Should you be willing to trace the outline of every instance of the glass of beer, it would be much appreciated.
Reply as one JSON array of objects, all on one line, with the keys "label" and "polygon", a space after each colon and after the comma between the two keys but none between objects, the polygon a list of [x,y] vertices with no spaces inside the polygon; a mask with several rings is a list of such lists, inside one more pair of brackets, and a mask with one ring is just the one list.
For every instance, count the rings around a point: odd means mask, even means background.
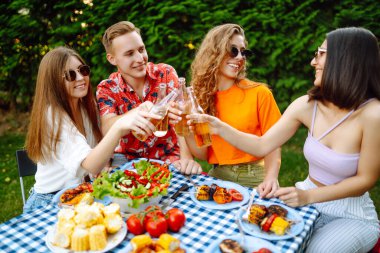
[{"label": "glass of beer", "polygon": [[177,135],[182,136],[186,136],[190,134],[190,131],[187,122],[186,116],[190,114],[191,112],[191,102],[188,94],[186,88],[186,83],[185,78],[181,77],[179,79],[179,95],[177,105],[178,103],[178,109],[182,110],[181,119],[174,127]]},{"label": "glass of beer", "polygon": [[196,143],[198,147],[203,147],[210,146],[212,143],[210,131],[208,123],[207,122],[205,123],[195,123],[194,125],[195,131],[194,135]]},{"label": "glass of beer", "polygon": [[[175,100],[175,99],[178,95],[178,90],[174,89],[163,99],[152,107],[149,112],[161,116],[161,119],[157,119],[149,118],[148,120],[157,128],[158,125],[164,120],[167,115],[169,104],[170,102]],[[137,139],[141,141],[145,141],[148,137],[147,135],[136,133],[136,131],[132,131],[132,133]]]},{"label": "glass of beer", "polygon": [[[200,123],[195,121],[194,126],[194,136],[196,143],[198,147],[203,147],[210,146],[212,143],[211,135],[210,133],[209,124],[206,122]],[[191,108],[191,112],[194,113],[204,114],[204,112],[197,101],[193,91],[192,87],[188,87],[187,90],[191,103],[192,107]]]}]

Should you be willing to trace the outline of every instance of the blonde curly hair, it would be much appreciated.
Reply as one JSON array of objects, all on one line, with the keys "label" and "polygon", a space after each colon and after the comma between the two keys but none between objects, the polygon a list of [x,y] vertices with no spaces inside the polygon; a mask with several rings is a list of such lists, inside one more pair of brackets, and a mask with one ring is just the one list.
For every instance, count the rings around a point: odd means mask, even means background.
[{"label": "blonde curly hair", "polygon": [[[240,35],[245,38],[244,31],[238,24],[224,24],[212,28],[207,34],[201,44],[191,65],[191,84],[201,107],[208,114],[216,116],[215,99],[215,94],[218,90],[217,85],[220,72],[220,66],[225,57],[230,54],[231,40],[234,35]],[[237,76],[236,81],[237,82],[245,78],[246,62],[244,66]],[[245,39],[245,41],[247,47],[247,42]]]}]

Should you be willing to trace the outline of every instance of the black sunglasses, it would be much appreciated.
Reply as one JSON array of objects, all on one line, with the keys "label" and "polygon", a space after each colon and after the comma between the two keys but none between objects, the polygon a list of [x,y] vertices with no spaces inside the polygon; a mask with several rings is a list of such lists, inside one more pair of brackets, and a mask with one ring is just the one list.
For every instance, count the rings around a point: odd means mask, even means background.
[{"label": "black sunglasses", "polygon": [[90,67],[87,65],[82,65],[78,67],[79,68],[75,70],[69,69],[69,70],[64,72],[64,76],[67,81],[71,82],[75,80],[76,80],[77,74],[76,75],[77,70],[82,76],[89,76],[90,72]]},{"label": "black sunglasses", "polygon": [[252,51],[247,49],[241,50],[240,51],[237,47],[233,46],[232,45],[230,52],[231,57],[234,58],[238,56],[239,52],[241,53],[242,57],[247,58],[253,55]]}]

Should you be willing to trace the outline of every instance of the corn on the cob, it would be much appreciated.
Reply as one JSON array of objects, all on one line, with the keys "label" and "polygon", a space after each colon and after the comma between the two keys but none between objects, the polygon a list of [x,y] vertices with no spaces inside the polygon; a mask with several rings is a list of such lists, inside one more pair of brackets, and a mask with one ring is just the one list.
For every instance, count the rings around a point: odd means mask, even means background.
[{"label": "corn on the cob", "polygon": [[258,225],[265,216],[267,212],[266,207],[262,205],[254,204],[250,207],[250,209],[248,217],[248,221],[251,223],[256,224]]},{"label": "corn on the cob", "polygon": [[152,244],[152,240],[150,236],[148,235],[142,234],[144,235],[139,235],[132,238],[130,242],[132,247],[132,252],[137,252],[143,248],[151,244]]},{"label": "corn on the cob", "polygon": [[205,200],[209,200],[210,196],[209,194],[210,190],[210,187],[206,185],[201,185],[203,186],[197,187],[196,195],[196,199],[200,201]]},{"label": "corn on the cob", "polygon": [[107,216],[106,216],[104,220],[104,224],[106,227],[108,233],[115,233],[121,229],[122,223],[123,222],[121,216],[117,214],[111,214]]},{"label": "corn on the cob", "polygon": [[104,225],[95,225],[90,228],[89,239],[90,246],[90,250],[95,250],[93,251],[100,250],[101,250],[105,248],[107,244],[107,235],[106,230]]},{"label": "corn on the cob", "polygon": [[163,248],[165,250],[173,251],[179,248],[180,244],[180,241],[174,237],[169,234],[165,233],[161,235],[160,234],[159,240],[158,238],[157,244]]},{"label": "corn on the cob", "polygon": [[284,235],[286,231],[290,226],[290,223],[281,217],[276,217],[270,227],[270,231],[274,232],[277,235]]},{"label": "corn on the cob", "polygon": [[109,205],[104,207],[103,211],[105,216],[111,215],[112,214],[116,214],[120,215],[120,205],[116,203],[112,203]]},{"label": "corn on the cob", "polygon": [[71,250],[76,251],[85,251],[89,249],[89,233],[87,229],[84,229],[79,227],[75,227],[74,231],[71,237]]}]

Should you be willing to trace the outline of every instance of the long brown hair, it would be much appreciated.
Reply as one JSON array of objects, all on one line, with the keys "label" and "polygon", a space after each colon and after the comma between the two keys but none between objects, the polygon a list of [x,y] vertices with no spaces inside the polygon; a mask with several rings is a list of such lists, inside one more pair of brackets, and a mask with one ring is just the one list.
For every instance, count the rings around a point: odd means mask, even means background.
[{"label": "long brown hair", "polygon": [[[69,103],[68,94],[65,87],[64,74],[65,67],[70,57],[74,56],[83,64],[85,64],[84,60],[80,57],[78,53],[72,49],[65,47],[58,47],[48,52],[41,61],[38,72],[34,99],[25,146],[29,157],[35,162],[43,162],[56,153],[58,143],[60,138],[62,127],[62,123],[65,117],[69,116],[73,124],[78,128],[77,122],[75,122],[72,110]],[[98,123],[98,117],[95,97],[90,84],[88,92],[86,96],[80,99],[81,106],[87,114],[89,118],[95,138],[99,142],[102,136]],[[51,114],[51,125],[48,118]],[[51,113],[47,114],[50,107]]]},{"label": "long brown hair", "polygon": [[[214,115],[216,114],[215,103],[215,94],[217,91],[217,86],[219,75],[219,69],[223,60],[229,52],[231,46],[230,41],[234,35],[241,35],[245,39],[244,31],[238,24],[224,24],[212,28],[207,34],[201,44],[191,65],[191,85],[193,86],[194,92],[199,101],[200,105],[207,114]],[[238,74],[236,83],[244,78],[245,78],[245,66]],[[247,46],[247,41],[244,42]]]}]

